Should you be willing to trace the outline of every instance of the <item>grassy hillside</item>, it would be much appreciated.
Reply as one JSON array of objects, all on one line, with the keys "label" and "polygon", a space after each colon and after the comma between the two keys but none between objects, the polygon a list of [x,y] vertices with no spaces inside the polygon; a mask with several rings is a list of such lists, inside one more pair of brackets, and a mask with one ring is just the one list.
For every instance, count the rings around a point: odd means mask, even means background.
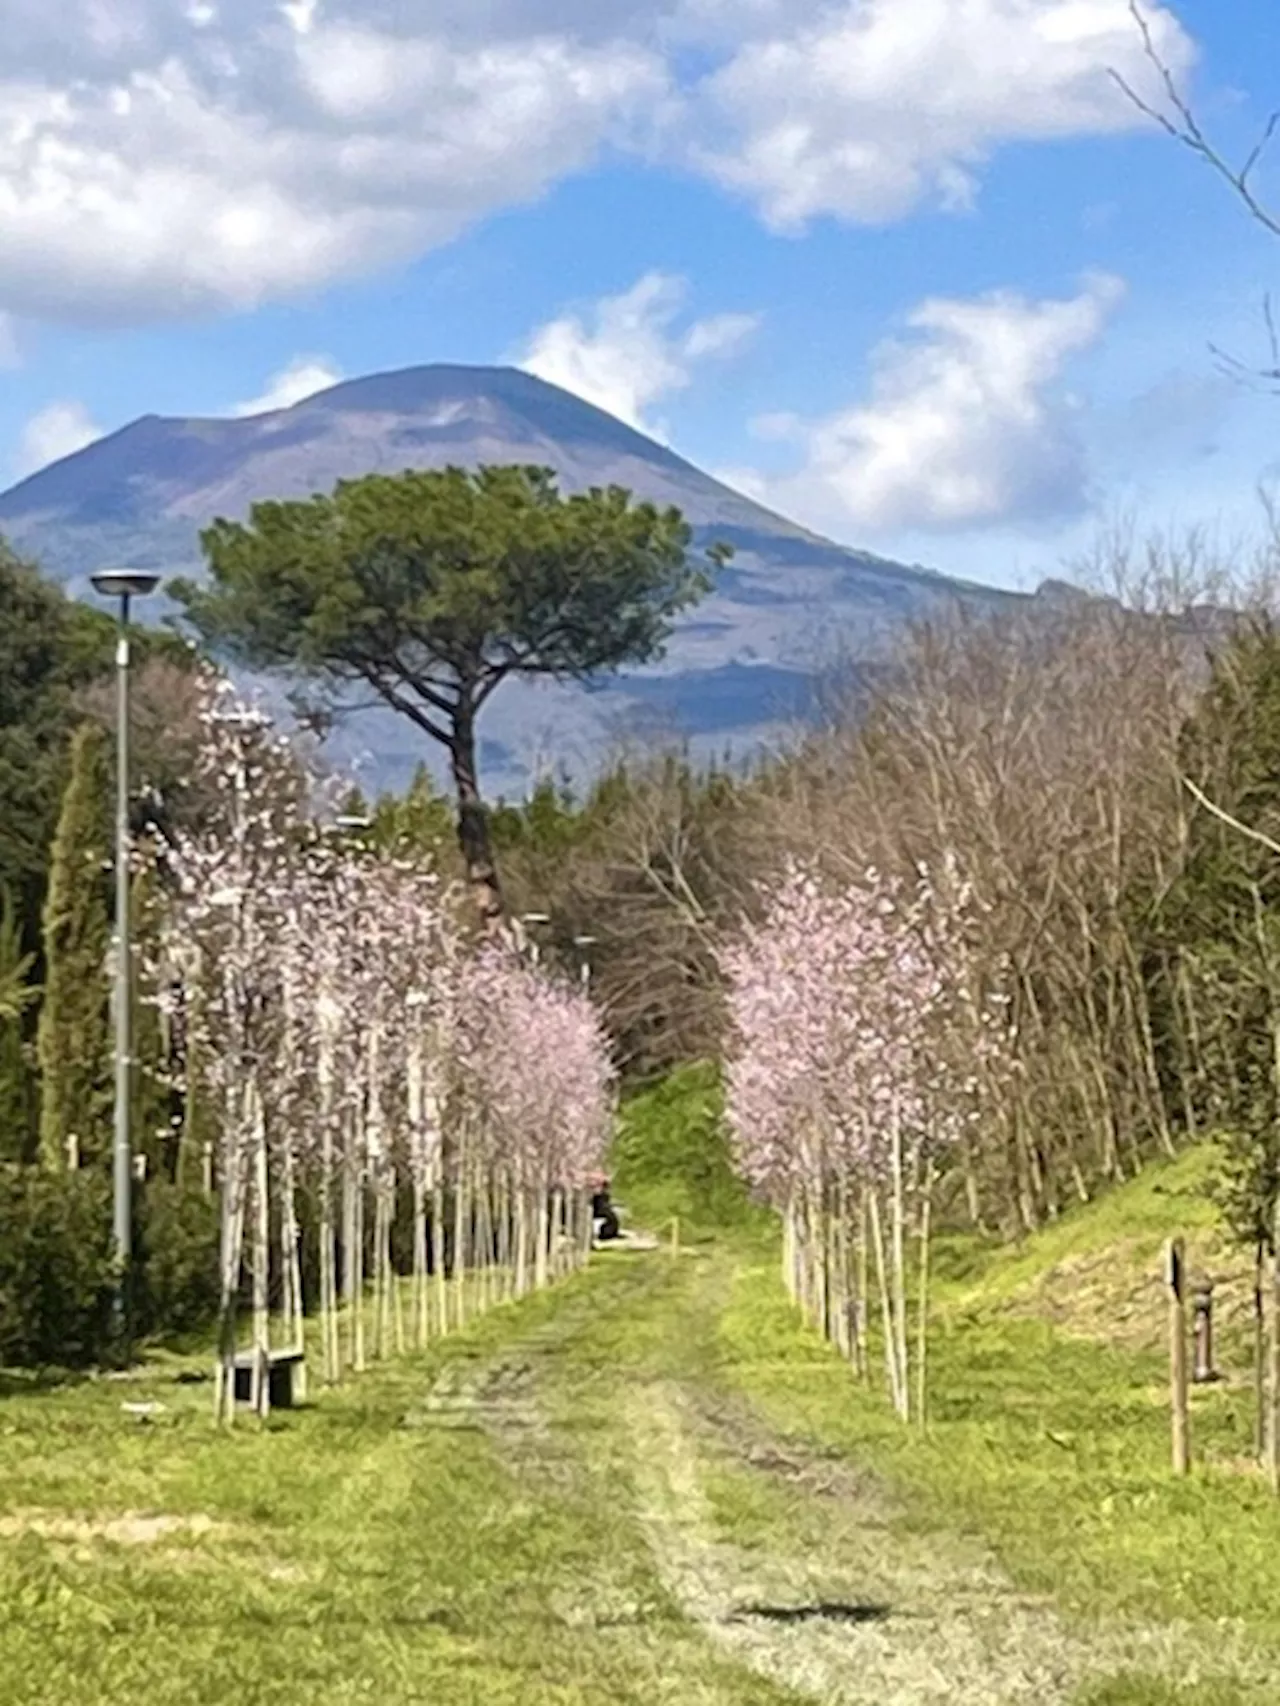
[{"label": "grassy hillside", "polygon": [[746,1190],[734,1170],[722,1120],[722,1095],[717,1067],[698,1062],[680,1069],[624,1102],[611,1161],[613,1190],[630,1223],[661,1231],[675,1216],[680,1219],[681,1236],[704,1240],[721,1231],[766,1227],[770,1217],[750,1203]]},{"label": "grassy hillside", "polygon": [[[1225,1641],[1237,1631],[1276,1641],[1275,1606],[1280,1603],[1280,1509],[1251,1462],[1252,1408],[1247,1335],[1248,1263],[1225,1242],[1206,1189],[1215,1157],[1202,1149],[1159,1167],[1016,1246],[994,1247],[964,1236],[939,1240],[929,1428],[903,1429],[892,1417],[880,1382],[863,1387],[813,1334],[799,1337],[767,1259],[743,1268],[721,1330],[736,1380],[774,1422],[861,1460],[902,1491],[919,1516],[983,1535],[1019,1583],[1082,1615],[1219,1621]],[[1214,1274],[1230,1321],[1219,1360],[1227,1379],[1192,1391],[1193,1475],[1181,1480],[1171,1473],[1160,1251],[1170,1234],[1186,1236],[1194,1270]],[[1124,1691],[1098,1699],[1165,1700],[1169,1694]]]}]

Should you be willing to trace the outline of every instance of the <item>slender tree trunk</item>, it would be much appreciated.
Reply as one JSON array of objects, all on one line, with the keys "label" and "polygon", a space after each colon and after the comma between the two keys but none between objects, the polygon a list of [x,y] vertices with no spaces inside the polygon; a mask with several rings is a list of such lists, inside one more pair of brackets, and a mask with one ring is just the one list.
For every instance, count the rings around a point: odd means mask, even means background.
[{"label": "slender tree trunk", "polygon": [[[292,1133],[285,1138],[283,1169],[281,1217],[281,1251],[286,1300],[287,1343],[300,1353],[305,1351],[305,1313],[301,1253],[301,1230],[298,1222],[296,1192],[296,1164],[292,1144]],[[295,1392],[300,1399],[305,1399],[307,1392],[307,1375],[305,1357],[297,1367]]]},{"label": "slender tree trunk", "polygon": [[431,1254],[437,1310],[437,1329],[440,1335],[448,1334],[449,1326],[445,1239],[445,1227],[446,1219],[445,1196],[442,1179],[438,1179],[433,1186],[431,1216]]},{"label": "slender tree trunk", "polygon": [[926,1425],[927,1411],[927,1378],[926,1369],[928,1326],[929,1266],[932,1199],[935,1176],[934,1165],[930,1163],[927,1173],[921,1203],[919,1242],[919,1282],[917,1360],[917,1422],[922,1430]]},{"label": "slender tree trunk", "polygon": [[908,1419],[909,1407],[906,1288],[904,1172],[900,1113],[895,1109],[892,1117],[891,1148],[893,1182],[892,1215],[893,1298],[894,1312],[895,1346],[898,1369],[898,1388],[902,1402],[901,1414],[904,1420]]},{"label": "slender tree trunk", "polygon": [[269,1306],[270,1220],[269,1173],[265,1119],[260,1092],[254,1083],[250,1088],[252,1110],[254,1203],[254,1230],[252,1260],[253,1295],[253,1369],[251,1389],[251,1404],[259,1416],[265,1418],[270,1409],[270,1329]]},{"label": "slender tree trunk", "polygon": [[475,1188],[476,1218],[476,1238],[480,1256],[479,1291],[479,1305],[482,1312],[486,1312],[492,1307],[495,1297],[496,1272],[493,1256],[493,1216],[490,1184],[477,1167]]},{"label": "slender tree trunk", "polygon": [[833,1287],[833,1313],[834,1337],[838,1348],[847,1361],[853,1362],[854,1350],[850,1319],[851,1301],[849,1236],[847,1191],[845,1182],[842,1178],[837,1187],[835,1209],[832,1222],[834,1243],[833,1268],[835,1283]]},{"label": "slender tree trunk", "polygon": [[1273,1492],[1280,1496],[1280,1193],[1278,1191],[1273,1209],[1271,1275],[1270,1378],[1268,1444],[1268,1473]]},{"label": "slender tree trunk", "polygon": [[551,1229],[550,1218],[550,1187],[545,1175],[540,1175],[537,1196],[534,1285],[537,1290],[545,1289],[549,1280],[549,1262]]},{"label": "slender tree trunk", "polygon": [[465,1153],[460,1153],[455,1184],[452,1276],[454,1300],[454,1322],[459,1329],[465,1325],[467,1317],[466,1281],[468,1251],[467,1241],[469,1206],[468,1199],[468,1171]]},{"label": "slender tree trunk", "polygon": [[413,1244],[414,1312],[417,1349],[423,1350],[429,1342],[429,1292],[428,1269],[426,1191],[420,1171],[416,1171],[413,1183]]},{"label": "slender tree trunk", "polygon": [[241,1270],[247,1185],[246,1175],[247,1159],[245,1092],[241,1089],[230,1112],[234,1146],[220,1181],[221,1234],[220,1247],[220,1294],[217,1378],[215,1384],[215,1418],[219,1421],[233,1421],[235,1408],[234,1363],[237,1345],[236,1309]]},{"label": "slender tree trunk", "polygon": [[387,1214],[387,1194],[384,1180],[378,1176],[374,1188],[374,1226],[373,1249],[374,1276],[374,1354],[379,1359],[385,1359],[389,1351],[390,1329],[390,1299],[388,1281],[389,1253],[389,1230]]},{"label": "slender tree trunk", "polygon": [[857,1295],[855,1301],[855,1327],[861,1378],[869,1383],[871,1376],[869,1341],[870,1259],[870,1189],[865,1182],[860,1191],[858,1232],[857,1239]]},{"label": "slender tree trunk", "polygon": [[1253,1248],[1253,1452],[1260,1465],[1266,1463],[1266,1239],[1258,1239]]},{"label": "slender tree trunk", "polygon": [[337,1246],[333,1207],[332,1156],[326,1153],[321,1162],[320,1247],[321,1326],[325,1381],[331,1385],[340,1378],[340,1348],[338,1338],[337,1299]]},{"label": "slender tree trunk", "polygon": [[510,1300],[514,1293],[514,1278],[512,1270],[513,1231],[512,1218],[513,1213],[511,1177],[509,1171],[504,1169],[499,1186],[497,1210],[498,1219],[496,1257],[500,1282],[499,1293],[504,1301]]},{"label": "slender tree trunk", "polygon": [[902,1414],[895,1330],[885,1252],[885,1244],[878,1195],[873,1188],[870,1193],[870,1218],[878,1282],[881,1297],[886,1368],[890,1396],[896,1413]]},{"label": "slender tree trunk", "polygon": [[529,1254],[530,1232],[529,1194],[524,1182],[519,1181],[515,1190],[516,1213],[515,1238],[515,1296],[520,1299],[526,1295],[529,1284]]}]

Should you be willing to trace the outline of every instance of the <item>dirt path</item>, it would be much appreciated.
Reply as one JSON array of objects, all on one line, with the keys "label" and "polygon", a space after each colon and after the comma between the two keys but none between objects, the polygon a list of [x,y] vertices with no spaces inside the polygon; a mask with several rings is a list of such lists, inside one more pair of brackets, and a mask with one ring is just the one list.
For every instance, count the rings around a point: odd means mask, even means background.
[{"label": "dirt path", "polygon": [[[662,1254],[609,1257],[619,1268],[607,1296],[569,1296],[549,1322],[493,1358],[465,1371],[449,1368],[426,1398],[421,1415],[484,1428],[523,1477],[578,1486],[588,1476],[619,1523],[640,1526],[663,1585],[683,1616],[737,1663],[800,1698],[847,1706],[873,1702],[907,1706],[1067,1706],[1086,1682],[1133,1672],[1173,1680],[1219,1679],[1262,1692],[1271,1683],[1270,1667],[1224,1631],[1210,1646],[1198,1631],[1175,1627],[1071,1630],[1048,1602],[1019,1593],[984,1548],[957,1535],[912,1531],[886,1493],[855,1466],[777,1438],[745,1402],[730,1395],[717,1376],[715,1325],[733,1269],[719,1254],[692,1257],[677,1268]],[[572,1620],[598,1626],[643,1615],[605,1591],[572,1608]]]}]

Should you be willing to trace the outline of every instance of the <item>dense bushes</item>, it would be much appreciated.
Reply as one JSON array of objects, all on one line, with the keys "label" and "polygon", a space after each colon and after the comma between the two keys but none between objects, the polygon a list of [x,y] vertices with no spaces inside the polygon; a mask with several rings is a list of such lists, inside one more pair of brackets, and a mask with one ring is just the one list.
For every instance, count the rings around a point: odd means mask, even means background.
[{"label": "dense bushes", "polygon": [[50,1174],[39,1168],[9,1165],[0,1170],[0,1364],[81,1366],[98,1360],[107,1350],[111,1328],[110,1192],[108,1183],[95,1173]]},{"label": "dense bushes", "polygon": [[160,1180],[147,1184],[138,1201],[137,1264],[133,1305],[136,1332],[147,1335],[195,1333],[215,1320],[219,1302],[219,1212],[217,1198]]},{"label": "dense bushes", "polygon": [[[53,1173],[34,1167],[0,1166],[0,1365],[82,1367],[109,1360],[113,1348],[110,1180],[95,1170]],[[135,1210],[137,1264],[132,1278],[131,1313],[135,1333],[185,1332],[208,1325],[217,1306],[217,1206],[207,1198],[159,1181],[139,1190]]]}]

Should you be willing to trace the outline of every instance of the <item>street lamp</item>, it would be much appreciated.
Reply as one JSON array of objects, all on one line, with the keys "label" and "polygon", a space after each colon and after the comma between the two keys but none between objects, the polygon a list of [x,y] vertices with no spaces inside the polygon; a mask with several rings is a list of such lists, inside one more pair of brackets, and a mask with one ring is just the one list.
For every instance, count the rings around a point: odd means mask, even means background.
[{"label": "street lamp", "polygon": [[132,1155],[130,1138],[131,1004],[129,905],[129,714],[128,675],[130,658],[129,619],[131,600],[151,595],[160,583],[160,574],[145,570],[105,569],[89,577],[98,595],[119,600],[119,626],[116,651],[117,711],[115,873],[115,996],[113,1190],[113,1245],[119,1281],[115,1299],[117,1324],[125,1326],[125,1283],[131,1252]]}]

